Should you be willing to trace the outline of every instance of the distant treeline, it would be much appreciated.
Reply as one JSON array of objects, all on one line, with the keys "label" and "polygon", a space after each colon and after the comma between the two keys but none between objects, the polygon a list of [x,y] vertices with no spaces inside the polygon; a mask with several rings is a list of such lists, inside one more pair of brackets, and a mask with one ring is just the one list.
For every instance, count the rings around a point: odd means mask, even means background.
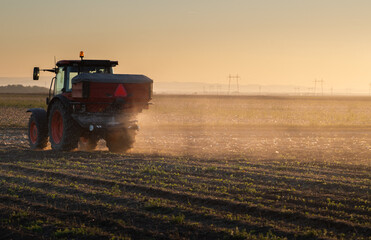
[{"label": "distant treeline", "polygon": [[14,85],[0,86],[0,93],[40,93],[47,93],[48,91],[48,89],[43,87],[35,86],[25,86],[18,84],[20,85]]}]

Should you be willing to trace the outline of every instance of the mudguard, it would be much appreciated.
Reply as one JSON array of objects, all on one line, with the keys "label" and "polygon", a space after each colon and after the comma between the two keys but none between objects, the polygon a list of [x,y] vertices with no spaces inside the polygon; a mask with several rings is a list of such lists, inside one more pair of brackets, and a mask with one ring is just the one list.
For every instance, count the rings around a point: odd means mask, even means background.
[{"label": "mudguard", "polygon": [[30,109],[29,109],[25,112],[30,112],[34,114],[35,114],[35,116],[45,117],[46,120],[47,112],[42,108],[32,108]]},{"label": "mudguard", "polygon": [[33,108],[29,109],[25,112],[31,112],[34,116],[42,125],[43,126],[47,126],[47,112],[42,108]]}]

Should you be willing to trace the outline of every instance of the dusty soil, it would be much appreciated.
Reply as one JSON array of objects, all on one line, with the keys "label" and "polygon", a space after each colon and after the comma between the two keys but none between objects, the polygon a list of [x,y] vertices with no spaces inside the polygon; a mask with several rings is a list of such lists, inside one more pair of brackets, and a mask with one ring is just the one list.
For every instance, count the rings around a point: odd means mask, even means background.
[{"label": "dusty soil", "polygon": [[[299,128],[291,127],[293,128],[241,127],[179,127],[174,129],[170,127],[160,127],[154,128],[143,126],[138,133],[134,147],[130,152],[141,154],[157,154],[175,156],[185,156],[202,158],[215,158],[219,159],[238,158],[255,160],[274,159],[285,159],[305,161],[338,161],[346,163],[361,164],[371,164],[371,129],[367,128],[313,128],[307,127]],[[2,148],[12,147],[26,149],[28,148],[28,144],[27,129],[21,128],[12,128],[8,129],[0,129],[0,143]],[[97,150],[107,151],[104,140],[100,140]]]},{"label": "dusty soil", "polygon": [[235,127],[229,128],[196,128],[172,129],[148,129],[144,128],[138,135],[138,140],[135,146],[134,152],[142,153],[141,152],[169,154],[177,154],[195,156],[201,156],[219,158],[225,158],[233,157],[250,159],[297,159],[301,161],[310,160],[325,160],[330,161],[335,160],[340,161],[366,164],[371,162],[371,129],[355,128],[266,128],[257,127],[253,128],[246,127],[242,128]]},{"label": "dusty soil", "polygon": [[95,152],[75,152],[33,151],[28,149],[26,129],[0,129],[0,161],[1,166],[0,203],[1,230],[6,238],[21,239],[30,237],[93,239],[106,239],[114,237],[126,239],[280,239],[368,239],[371,233],[370,216],[371,162],[370,129],[319,129],[315,128],[295,129],[278,128],[231,129],[219,128],[207,129],[142,129],[138,135],[135,147],[130,153],[122,155],[109,153],[102,140]]},{"label": "dusty soil", "polygon": [[311,99],[225,99],[178,97],[158,97],[152,111],[144,112],[139,119],[140,130],[133,149],[127,154],[111,154],[101,139],[96,151],[55,152],[48,147],[45,151],[29,151],[25,125],[28,115],[25,111],[25,105],[17,106],[18,102],[2,107],[0,134],[0,239],[29,239],[33,238],[56,239],[370,239],[371,233],[371,129],[369,122],[371,114],[368,99],[354,99],[338,101]]}]

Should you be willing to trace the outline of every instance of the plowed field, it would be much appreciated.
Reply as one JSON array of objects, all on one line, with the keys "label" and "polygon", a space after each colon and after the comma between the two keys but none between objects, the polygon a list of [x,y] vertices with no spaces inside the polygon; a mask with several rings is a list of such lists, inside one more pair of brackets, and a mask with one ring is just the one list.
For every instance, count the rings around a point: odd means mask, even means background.
[{"label": "plowed field", "polygon": [[24,113],[27,108],[42,105],[41,96],[18,96],[12,99],[9,95],[0,95],[0,239],[203,239],[371,239],[371,98],[343,98],[243,97],[155,96],[153,105],[139,116],[140,129],[134,149],[126,154],[115,154],[109,153],[103,140],[99,142],[97,151],[56,152],[49,149],[42,151],[29,151],[26,130],[28,114]]}]

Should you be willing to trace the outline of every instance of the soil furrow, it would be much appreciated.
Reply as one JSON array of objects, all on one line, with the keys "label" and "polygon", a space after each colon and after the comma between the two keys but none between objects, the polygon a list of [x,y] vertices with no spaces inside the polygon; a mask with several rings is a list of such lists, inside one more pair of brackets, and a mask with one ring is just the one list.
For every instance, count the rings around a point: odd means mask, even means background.
[{"label": "soil furrow", "polygon": [[[277,210],[271,209],[264,207],[251,206],[247,204],[215,198],[208,196],[194,195],[185,193],[169,191],[164,189],[149,187],[142,185],[133,185],[100,179],[94,179],[87,177],[73,175],[69,175],[62,173],[57,173],[48,171],[32,169],[27,170],[35,172],[38,175],[42,174],[50,177],[61,178],[65,178],[82,183],[94,185],[102,185],[111,187],[117,184],[124,191],[131,191],[140,193],[148,196],[157,197],[173,200],[190,202],[192,204],[203,205],[217,209],[227,209],[234,213],[244,213],[256,216],[266,216],[268,219],[283,220],[297,224],[301,223],[304,227],[309,224],[317,227],[326,226],[337,229],[340,232],[347,233],[355,231],[359,234],[366,235],[364,236],[371,235],[371,228],[357,225],[338,220],[333,220],[322,217],[312,216],[307,216],[303,213]],[[27,169],[17,166],[10,166],[14,169]]]}]

